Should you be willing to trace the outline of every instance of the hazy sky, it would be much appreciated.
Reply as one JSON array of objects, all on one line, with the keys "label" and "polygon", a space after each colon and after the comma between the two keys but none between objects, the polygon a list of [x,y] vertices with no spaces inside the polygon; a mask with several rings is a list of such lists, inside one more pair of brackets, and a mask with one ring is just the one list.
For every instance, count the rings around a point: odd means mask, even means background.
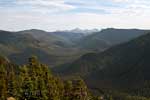
[{"label": "hazy sky", "polygon": [[0,0],[0,29],[9,30],[16,30],[31,29],[33,28],[47,30],[49,31],[58,30],[72,29],[78,27],[83,29],[102,28],[108,27],[123,28],[133,28],[150,29],[150,0]]}]

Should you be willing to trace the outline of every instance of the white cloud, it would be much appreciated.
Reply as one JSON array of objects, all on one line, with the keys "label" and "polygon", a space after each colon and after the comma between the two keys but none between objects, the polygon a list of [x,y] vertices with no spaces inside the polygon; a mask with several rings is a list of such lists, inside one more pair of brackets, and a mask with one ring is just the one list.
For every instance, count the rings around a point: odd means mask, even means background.
[{"label": "white cloud", "polygon": [[[0,9],[0,15],[1,13],[0,20],[0,27],[1,29],[12,30],[18,30],[34,28],[42,29],[52,31],[52,30],[65,29],[70,29],[78,27],[83,28],[99,28],[108,27],[129,28],[150,28],[150,24],[149,20],[150,16],[150,1],[146,0],[107,0],[108,2],[116,4],[120,7],[116,6],[102,5],[100,1],[100,0],[92,0],[87,2],[87,0],[69,0],[69,1],[73,3],[79,3],[82,5],[73,5],[66,3],[67,0],[16,0],[16,6],[15,8],[11,7],[7,7],[7,9]],[[109,13],[107,14],[98,13],[82,12],[78,11],[74,13],[66,12],[79,7],[81,10],[82,8],[87,9],[92,9],[103,10],[107,12]],[[106,0],[101,0],[101,1],[105,1],[106,4]]]},{"label": "white cloud", "polygon": [[51,7],[49,8],[55,7],[66,10],[69,9],[75,8],[73,6],[65,4],[63,0],[18,0],[17,3],[17,4],[28,5],[32,6],[45,7],[43,6],[47,7]]},{"label": "white cloud", "polygon": [[130,0],[110,0],[113,2],[119,3],[124,2],[122,3],[127,2],[132,1]]},{"label": "white cloud", "polygon": [[77,14],[71,14],[53,15],[48,15],[44,14],[40,15],[24,14],[20,15],[16,14],[11,14],[6,17],[4,14],[1,16],[0,17],[1,22],[0,26],[2,29],[11,30],[15,30],[30,29],[34,28],[47,30],[49,31],[69,29],[76,28],[76,27],[92,29],[93,28],[102,28],[107,27],[126,28],[141,28],[146,29],[150,28],[150,23],[148,22],[149,18],[148,16],[126,16],[122,15],[118,16],[114,14],[115,15],[102,15],[86,13],[83,14],[81,13]]},{"label": "white cloud", "polygon": [[[65,4],[65,1],[63,0],[15,0],[17,1],[13,1],[13,4],[17,7],[11,8],[11,6],[9,7],[7,7],[7,9],[12,11],[12,10],[16,11],[20,11],[20,9],[25,10],[29,12],[35,12],[33,11],[41,13],[45,12],[49,13],[58,12],[67,11],[75,8],[75,7],[71,5]],[[3,5],[2,5],[2,6],[6,7]],[[3,2],[5,2],[4,0]]]},{"label": "white cloud", "polygon": [[114,8],[116,7],[109,9],[108,10],[113,14],[124,15],[128,16],[126,15],[139,15],[139,16],[143,15],[150,16],[150,10],[149,12],[150,8],[150,5],[149,7],[150,3],[150,0],[109,0],[107,1],[111,1],[115,3],[119,3],[121,6],[121,4],[125,6],[117,8]]}]

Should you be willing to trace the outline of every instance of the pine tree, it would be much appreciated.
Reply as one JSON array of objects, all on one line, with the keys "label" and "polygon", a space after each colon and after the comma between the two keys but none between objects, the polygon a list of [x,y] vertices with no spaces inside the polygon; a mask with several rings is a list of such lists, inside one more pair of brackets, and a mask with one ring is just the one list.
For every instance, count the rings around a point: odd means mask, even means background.
[{"label": "pine tree", "polygon": [[83,80],[82,79],[81,79],[74,80],[74,81],[73,85],[74,83],[73,92],[74,90],[73,94],[73,98],[71,99],[76,100],[87,100],[88,99],[88,95],[87,88]]},{"label": "pine tree", "polygon": [[58,98],[61,99],[64,97],[64,84],[62,80],[58,77],[54,79],[56,80],[55,81],[57,86],[58,96]]},{"label": "pine tree", "polygon": [[0,100],[5,100],[7,96],[7,92],[6,79],[6,71],[4,67],[4,65],[0,65]]},{"label": "pine tree", "polygon": [[8,88],[7,93],[9,97],[17,97],[17,82],[16,78],[17,80],[16,73],[14,71],[13,65],[10,65],[10,68],[12,68],[8,70],[10,70],[7,75],[8,79],[7,78],[8,81],[8,85],[7,83]]},{"label": "pine tree", "polygon": [[72,98],[72,91],[73,93],[72,89],[73,89],[72,81],[66,81],[64,84],[64,91],[65,89],[64,94],[64,100],[71,100]]},{"label": "pine tree", "polygon": [[29,75],[29,71],[28,73],[29,69],[26,67],[28,66],[23,66],[20,71],[20,77],[21,87],[20,92],[21,96],[20,94],[20,99],[26,100],[24,99],[31,100],[33,98],[32,95],[33,85],[33,81],[32,83],[31,79]]},{"label": "pine tree", "polygon": [[52,75],[50,70],[49,70],[48,66],[45,65],[40,63],[37,58],[36,56],[32,56],[29,60],[28,64],[24,65],[25,66],[21,66],[20,65],[18,70],[14,69],[19,66],[14,65],[9,63],[1,64],[0,65],[0,100],[7,100],[5,99],[9,97],[13,97],[17,100],[88,100],[88,95],[87,88],[83,80],[81,79],[70,81],[69,80],[64,82],[58,77],[56,77]]}]

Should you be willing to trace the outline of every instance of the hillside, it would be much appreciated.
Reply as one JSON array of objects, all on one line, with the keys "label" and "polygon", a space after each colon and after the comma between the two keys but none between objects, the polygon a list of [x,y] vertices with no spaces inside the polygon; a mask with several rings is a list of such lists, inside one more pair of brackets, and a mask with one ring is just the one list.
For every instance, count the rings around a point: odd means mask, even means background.
[{"label": "hillside", "polygon": [[[122,88],[128,87],[129,88],[142,88],[145,84],[146,81],[150,81],[150,75],[149,73],[150,69],[149,64],[150,66],[149,58],[150,60],[150,52],[149,54],[150,46],[150,34],[147,34],[124,44],[119,45],[108,50],[102,53],[98,54],[96,54],[95,59],[97,60],[98,66],[96,69],[96,71],[91,72],[90,75],[86,76],[86,78],[89,82],[92,81],[93,81],[92,86],[95,85],[96,87],[97,82],[103,85],[106,84],[113,87]],[[92,61],[94,64],[96,63]]]},{"label": "hillside", "polygon": [[[23,64],[28,61],[22,59],[25,59],[32,55],[37,55],[41,61],[47,64],[52,65],[60,64],[67,63],[60,67],[53,68],[54,73],[61,76],[65,81],[68,77],[80,76],[84,79],[86,83],[92,92],[96,90],[101,91],[97,94],[103,94],[107,93],[111,97],[115,98],[117,93],[118,98],[122,97],[121,95],[125,93],[125,97],[124,95],[123,98],[127,98],[131,96],[131,98],[145,98],[145,97],[149,98],[150,84],[150,75],[149,73],[150,69],[149,64],[150,66],[149,58],[150,60],[150,33],[131,40],[128,42],[114,46],[105,51],[98,53],[89,53],[82,56],[81,58],[77,59],[81,54],[88,51],[81,51],[81,49],[74,48],[69,46],[63,50],[61,46],[52,50],[48,48],[51,48],[47,42],[39,39],[33,36],[33,34],[21,34],[17,32],[0,31],[0,36],[1,34],[0,44],[2,48],[0,51],[0,55],[6,55],[10,60],[6,60],[0,56],[0,64],[3,63],[7,65],[11,61],[13,63],[17,62]],[[17,65],[12,65],[15,66],[15,70],[19,70]],[[12,66],[8,66],[8,70],[13,67]],[[116,100],[123,100],[121,99],[114,99]],[[46,45],[40,45],[44,43]],[[113,92],[117,90],[119,92]],[[9,49],[4,50],[8,47]],[[3,66],[1,66],[3,70]],[[128,100],[134,100],[130,99]],[[126,100],[128,99],[123,99]],[[137,100],[139,99],[134,99]]]},{"label": "hillside", "polygon": [[99,51],[106,49],[112,46],[126,42],[132,39],[145,34],[150,30],[146,30],[132,29],[119,29],[107,28],[109,29],[104,29],[98,32],[96,32],[92,34],[85,37],[81,38],[78,45],[80,45],[82,49],[83,48],[90,49],[94,50]]},{"label": "hillside", "polygon": [[101,91],[101,94],[97,95],[97,94],[91,92],[91,88],[87,88],[85,81],[79,77],[74,78],[69,80],[63,80],[59,77],[52,74],[50,68],[46,65],[40,62],[36,56],[31,56],[33,57],[28,58],[28,62],[22,66],[14,64],[9,60],[6,57],[0,56],[0,99],[3,100],[9,99],[12,100],[12,99],[23,100],[23,99],[28,100],[77,100],[149,100],[149,98],[147,97],[118,92],[109,92],[113,90],[105,91]]},{"label": "hillside", "polygon": [[21,35],[14,32],[2,31],[0,31],[0,41],[1,51],[5,51],[1,53],[3,54],[7,54],[5,55],[9,54],[14,53],[18,51],[28,47],[32,47],[37,46],[37,45],[39,41],[35,39],[30,35]]},{"label": "hillside", "polygon": [[147,34],[142,36],[125,43],[115,46],[101,53],[93,53],[87,54],[83,56],[79,59],[67,66],[65,69],[58,71],[59,73],[63,73],[63,75],[79,75],[85,78],[89,86],[95,88],[106,88],[104,87],[111,88],[133,88],[145,88],[145,82],[150,81],[150,73],[149,75],[150,69],[150,60],[149,62],[150,56],[150,34]]},{"label": "hillside", "polygon": [[[123,35],[125,37],[124,40],[132,39],[145,33],[145,31],[144,30],[140,30],[112,29],[106,29],[96,33],[91,34],[87,33],[83,33],[87,31],[72,30],[70,31],[65,31],[47,32],[42,30],[32,29],[31,30],[27,30],[16,32],[0,31],[0,48],[1,46],[0,54],[2,54],[12,60],[14,63],[21,64],[25,63],[25,59],[34,54],[38,56],[40,60],[49,65],[53,67],[58,66],[65,63],[69,63],[75,60],[80,57],[80,56],[89,52],[101,51],[102,50],[110,48],[112,46],[117,44],[118,43],[114,43],[113,45],[107,45],[114,42],[112,41],[116,41],[121,42],[122,39],[118,40],[119,37]],[[93,46],[90,49],[85,46]],[[105,39],[105,41],[101,41],[101,38]],[[129,35],[132,33],[133,31],[133,35]],[[144,33],[139,33],[139,32],[143,32]],[[112,38],[109,37],[111,36]],[[96,37],[97,39],[94,38]]]},{"label": "hillside", "polygon": [[57,35],[62,33],[58,32],[55,32],[59,34],[56,34],[52,32],[48,32],[41,30],[36,29],[33,29],[29,30],[20,31],[17,33],[22,34],[31,35],[38,40],[42,42],[44,42],[52,46],[51,47],[55,46],[53,47],[55,47],[59,46],[57,47],[63,47],[71,45],[72,42],[68,42],[70,41],[66,38],[59,35]]},{"label": "hillside", "polygon": [[63,81],[63,80],[56,76],[53,76],[48,66],[38,61],[38,58],[35,56],[28,58],[28,63],[27,63],[22,66],[16,65],[9,61],[3,57],[0,56],[0,100],[46,100],[98,100],[98,97],[95,96],[90,93],[84,81],[80,78],[71,80],[67,80]]},{"label": "hillside", "polygon": [[76,41],[80,40],[79,39],[84,37],[85,36],[87,35],[83,33],[78,33],[70,31],[57,31],[55,32],[50,32],[50,33],[55,35],[58,36],[62,37],[67,40],[70,42],[68,43],[72,43],[74,45]]},{"label": "hillside", "polygon": [[[82,51],[80,53],[79,50],[77,48],[71,47],[71,42],[69,42],[61,37],[56,36],[58,35],[53,35],[43,31],[39,30],[25,30],[27,31],[16,32],[0,31],[0,45],[1,49],[0,50],[0,54],[6,56],[15,63],[20,64],[22,64],[26,62],[24,59],[28,58],[29,56],[33,55],[33,54],[38,56],[40,60],[49,65],[54,66],[70,61],[78,57]],[[20,58],[25,58],[23,59]]]}]

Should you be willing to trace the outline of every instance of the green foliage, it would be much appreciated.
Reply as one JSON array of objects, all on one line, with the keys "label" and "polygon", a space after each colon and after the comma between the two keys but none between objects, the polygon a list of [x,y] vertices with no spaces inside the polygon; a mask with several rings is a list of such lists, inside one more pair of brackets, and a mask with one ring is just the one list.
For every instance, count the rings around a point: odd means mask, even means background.
[{"label": "green foliage", "polygon": [[[21,66],[17,66],[11,63],[4,59],[3,60],[0,64],[0,100],[5,100],[9,97],[13,97],[17,100],[149,100],[148,93],[144,92],[145,91],[149,91],[146,89],[149,89],[150,83],[149,81],[145,81],[145,83],[144,87],[136,91],[137,90],[131,90],[136,92],[132,92],[131,95],[124,93],[118,92],[106,91],[100,96],[93,96],[89,91],[85,83],[80,77],[70,80],[62,80],[58,77],[52,75],[50,70],[49,69],[47,65],[41,64],[36,56],[32,56],[29,60],[28,64]],[[142,92],[144,96],[139,96],[140,92]],[[20,67],[18,68],[15,67]]]},{"label": "green foliage", "polygon": [[6,74],[5,69],[3,65],[0,65],[0,97],[2,100],[6,100],[5,99],[7,95],[7,91],[6,82]]},{"label": "green foliage", "polygon": [[78,80],[67,81],[65,82],[58,77],[53,76],[49,70],[48,66],[45,65],[40,63],[35,55],[28,59],[28,64],[21,66],[20,66],[18,70],[15,70],[15,66],[12,64],[8,62],[2,63],[0,65],[0,100],[4,100],[9,97],[13,97],[17,99],[18,100],[87,100],[88,96],[88,90],[83,80],[82,79]]}]

